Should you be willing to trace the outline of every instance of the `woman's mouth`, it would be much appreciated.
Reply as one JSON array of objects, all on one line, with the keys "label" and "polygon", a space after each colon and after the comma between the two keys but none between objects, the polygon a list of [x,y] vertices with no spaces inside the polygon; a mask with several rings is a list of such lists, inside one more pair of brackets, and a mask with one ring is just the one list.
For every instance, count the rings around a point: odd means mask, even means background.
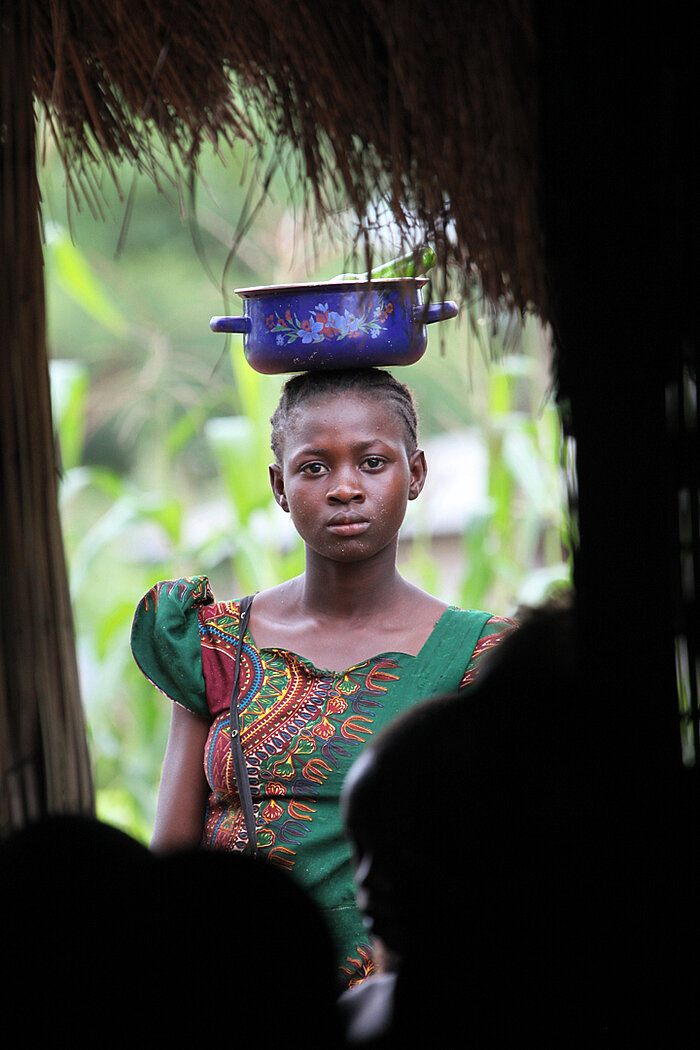
[{"label": "woman's mouth", "polygon": [[348,537],[361,534],[369,528],[369,523],[366,519],[362,519],[354,516],[348,517],[343,517],[336,515],[328,521],[327,528],[336,535]]}]

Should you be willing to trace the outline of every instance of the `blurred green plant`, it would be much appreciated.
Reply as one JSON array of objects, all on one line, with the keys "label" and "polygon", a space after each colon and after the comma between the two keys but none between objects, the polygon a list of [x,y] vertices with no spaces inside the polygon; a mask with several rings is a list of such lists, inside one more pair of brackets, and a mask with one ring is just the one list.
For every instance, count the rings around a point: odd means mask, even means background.
[{"label": "blurred green plant", "polygon": [[562,450],[559,420],[554,404],[543,399],[541,361],[536,352],[537,326],[531,321],[520,353],[506,355],[485,375],[476,424],[488,451],[488,512],[467,527],[464,534],[465,573],[460,592],[460,603],[495,609],[539,604],[553,588],[570,580],[570,557],[563,510],[564,491],[558,466]]},{"label": "blurred green plant", "polygon": [[[564,479],[561,469],[562,440],[559,416],[549,390],[547,335],[535,318],[528,318],[519,334],[516,348],[494,355],[488,334],[477,332],[478,352],[473,356],[468,387],[467,435],[481,450],[485,476],[483,497],[477,509],[464,517],[460,556],[452,554],[449,581],[437,566],[433,550],[435,544],[424,526],[403,566],[417,583],[467,608],[480,608],[513,616],[519,607],[539,604],[558,588],[571,586],[571,562]],[[463,479],[454,478],[454,484],[478,486],[480,480],[466,475]],[[449,371],[459,372],[458,362],[449,357]],[[415,515],[420,530],[422,517]]]},{"label": "blurred green plant", "polygon": [[[138,182],[127,241],[123,241],[117,193],[114,222],[99,224],[91,217],[61,215],[53,193],[61,172],[49,164],[44,195],[51,218],[45,243],[53,406],[62,459],[61,508],[74,608],[81,682],[101,816],[145,842],[150,838],[170,707],[138,671],[130,654],[129,633],[136,602],[158,580],[200,573],[209,574],[217,598],[253,592],[303,570],[302,545],[272,498],[268,480],[270,418],[284,377],[261,376],[247,366],[238,339],[224,340],[208,332],[208,316],[221,312],[222,290],[211,283],[178,212],[144,180]],[[547,395],[546,339],[539,325],[531,318],[506,355],[503,334],[478,324],[444,329],[437,353],[428,353],[402,378],[411,384],[420,405],[424,435],[468,427],[486,457],[488,485],[482,512],[466,520],[453,582],[460,604],[511,614],[519,603],[540,601],[551,586],[568,580],[557,414]],[[226,242],[236,221],[212,208],[201,209],[203,246],[235,285],[325,277],[345,268],[336,247],[304,253],[304,264],[291,261],[297,231],[292,214],[273,199],[249,228],[243,254],[227,260]],[[442,583],[431,535],[418,529],[402,569],[418,584],[440,594]],[[210,166],[205,173],[222,198],[230,201],[231,172],[240,171],[242,160],[232,156],[226,181]]]}]

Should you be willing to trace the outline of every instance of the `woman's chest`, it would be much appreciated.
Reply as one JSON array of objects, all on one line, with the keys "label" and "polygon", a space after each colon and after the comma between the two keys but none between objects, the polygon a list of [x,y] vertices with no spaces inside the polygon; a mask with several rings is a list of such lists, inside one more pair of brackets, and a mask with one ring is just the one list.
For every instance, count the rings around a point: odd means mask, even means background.
[{"label": "woman's chest", "polygon": [[[242,745],[254,795],[281,798],[288,794],[310,796],[322,793],[327,781],[344,776],[361,746],[399,710],[400,701],[398,688],[403,670],[399,656],[376,657],[341,674],[319,673],[293,654],[277,651],[262,651],[244,644],[241,656],[239,711]],[[211,788],[219,798],[236,794],[231,760],[229,707],[232,682],[227,657],[209,652],[205,676],[209,704],[214,718],[205,750],[205,767]]]},{"label": "woman's chest", "polygon": [[251,623],[251,632],[259,648],[263,650],[276,649],[302,655],[304,660],[315,667],[340,675],[349,669],[377,658],[377,654],[397,653],[416,658],[425,644],[435,626],[434,620],[407,617],[401,622],[371,622],[355,624],[321,625],[316,623],[304,624],[275,624]]}]

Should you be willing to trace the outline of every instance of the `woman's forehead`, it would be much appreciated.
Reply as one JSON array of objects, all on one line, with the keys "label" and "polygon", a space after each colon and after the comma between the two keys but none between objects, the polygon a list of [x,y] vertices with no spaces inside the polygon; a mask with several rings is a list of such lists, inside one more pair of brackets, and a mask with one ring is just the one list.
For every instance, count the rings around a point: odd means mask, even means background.
[{"label": "woman's forehead", "polygon": [[401,414],[392,400],[378,393],[362,391],[340,391],[336,394],[322,394],[314,395],[297,404],[289,415],[285,435],[285,442],[311,439],[313,434],[324,434],[338,436],[385,436],[389,439],[405,441],[407,436],[407,428]]}]

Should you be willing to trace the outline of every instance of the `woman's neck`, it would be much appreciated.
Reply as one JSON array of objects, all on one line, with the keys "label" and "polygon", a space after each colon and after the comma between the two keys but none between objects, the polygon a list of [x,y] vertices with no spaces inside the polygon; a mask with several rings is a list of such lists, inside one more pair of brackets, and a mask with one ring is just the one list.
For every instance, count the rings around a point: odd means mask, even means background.
[{"label": "woman's neck", "polygon": [[303,574],[258,595],[252,607],[250,626],[257,647],[286,649],[305,657],[318,667],[342,671],[382,652],[399,652],[417,655],[447,605],[407,581],[400,575],[392,551],[382,557],[381,553],[373,558],[351,563],[337,563],[307,553],[306,569]]},{"label": "woman's neck", "polygon": [[396,566],[396,549],[387,548],[372,558],[355,562],[335,562],[318,556],[312,551],[307,550],[305,573],[298,579],[300,605],[310,613],[320,615],[330,620],[347,620],[371,608],[387,608],[400,598],[401,593],[407,585]]}]

